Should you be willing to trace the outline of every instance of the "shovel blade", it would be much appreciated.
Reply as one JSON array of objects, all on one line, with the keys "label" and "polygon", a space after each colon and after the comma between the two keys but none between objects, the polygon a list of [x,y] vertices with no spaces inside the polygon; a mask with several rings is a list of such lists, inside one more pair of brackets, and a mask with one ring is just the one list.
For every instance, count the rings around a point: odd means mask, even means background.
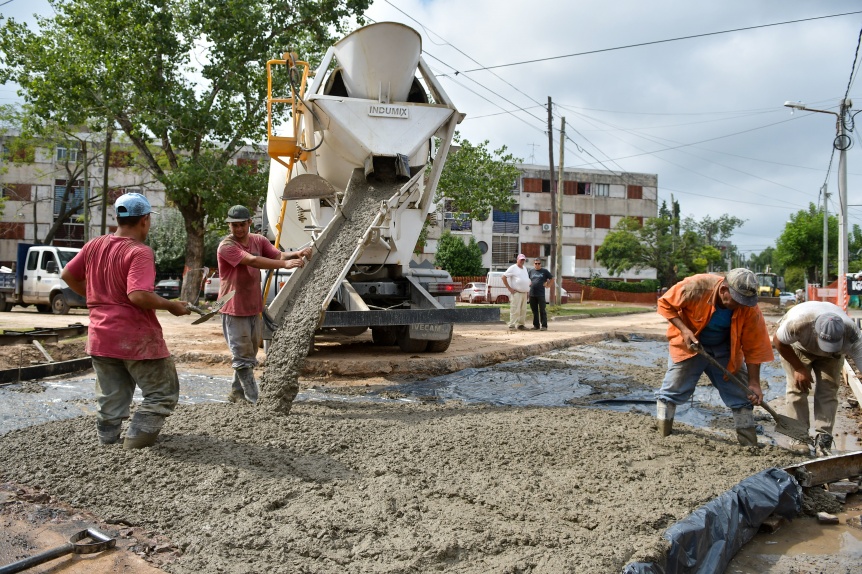
[{"label": "shovel blade", "polygon": [[777,414],[772,414],[776,424],[775,431],[779,433],[801,442],[810,444],[812,440],[809,435],[808,428],[798,421],[790,417]]}]

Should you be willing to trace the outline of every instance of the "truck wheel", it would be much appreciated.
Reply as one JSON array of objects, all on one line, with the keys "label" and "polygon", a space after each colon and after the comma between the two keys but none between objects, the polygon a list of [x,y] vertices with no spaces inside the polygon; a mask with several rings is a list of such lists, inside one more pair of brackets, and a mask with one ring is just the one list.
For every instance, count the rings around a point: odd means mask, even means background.
[{"label": "truck wheel", "polygon": [[64,315],[69,313],[70,308],[62,293],[57,293],[52,297],[51,302],[51,308],[54,314]]},{"label": "truck wheel", "polygon": [[504,304],[509,303],[509,297],[505,295],[501,295],[500,297],[499,295],[495,301],[496,304]]},{"label": "truck wheel", "polygon": [[429,340],[427,343],[427,347],[426,351],[433,353],[441,353],[447,351],[451,343],[452,339],[452,333],[450,330],[450,335],[447,339],[441,340]]},{"label": "truck wheel", "polygon": [[0,312],[11,312],[13,305],[7,302],[6,294],[0,292]]},{"label": "truck wheel", "polygon": [[427,349],[428,342],[427,340],[415,339],[409,337],[409,329],[404,328],[397,339],[398,346],[402,352],[409,353],[416,353],[423,352]]},{"label": "truck wheel", "polygon": [[397,332],[393,329],[382,327],[372,327],[371,330],[373,343],[377,346],[393,346],[397,344]]},{"label": "truck wheel", "polygon": [[36,307],[38,312],[41,313],[45,314],[53,312],[52,311],[52,306],[49,304],[37,304]]}]

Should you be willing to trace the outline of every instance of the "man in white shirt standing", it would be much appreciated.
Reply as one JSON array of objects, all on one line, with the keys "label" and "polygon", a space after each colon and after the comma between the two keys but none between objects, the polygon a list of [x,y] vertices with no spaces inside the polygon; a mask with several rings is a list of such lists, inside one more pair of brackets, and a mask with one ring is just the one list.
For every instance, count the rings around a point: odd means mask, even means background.
[{"label": "man in white shirt standing", "polygon": [[526,257],[524,254],[519,254],[515,264],[511,265],[502,276],[502,280],[511,295],[510,302],[510,319],[508,326],[510,330],[526,330],[525,326],[526,310],[530,285],[529,273],[525,267]]}]

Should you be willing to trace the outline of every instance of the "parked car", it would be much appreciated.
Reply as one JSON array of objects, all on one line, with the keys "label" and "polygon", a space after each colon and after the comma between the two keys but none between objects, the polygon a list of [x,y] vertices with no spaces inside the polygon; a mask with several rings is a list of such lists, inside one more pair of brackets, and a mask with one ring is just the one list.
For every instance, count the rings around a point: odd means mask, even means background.
[{"label": "parked car", "polygon": [[783,306],[792,305],[797,303],[796,296],[794,293],[786,292],[780,292],[779,298],[780,300],[780,305]]},{"label": "parked car", "polygon": [[484,302],[486,299],[487,291],[487,287],[486,283],[471,283],[466,284],[459,297],[459,300],[463,302],[474,303]]},{"label": "parked car", "polygon": [[155,293],[160,296],[169,299],[179,298],[181,289],[181,280],[169,279],[167,280],[163,280],[158,282],[155,287]]},{"label": "parked car", "polygon": [[208,301],[215,301],[218,297],[219,290],[220,286],[220,281],[218,276],[214,275],[206,279],[204,287],[204,299]]}]

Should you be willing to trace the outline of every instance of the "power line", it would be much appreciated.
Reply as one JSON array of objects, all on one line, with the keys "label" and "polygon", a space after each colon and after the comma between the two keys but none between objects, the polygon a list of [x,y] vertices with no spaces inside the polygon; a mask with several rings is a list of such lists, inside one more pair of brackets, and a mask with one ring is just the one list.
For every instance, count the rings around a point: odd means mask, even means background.
[{"label": "power line", "polygon": [[496,65],[466,70],[460,73],[466,74],[473,72],[547,61],[620,50],[692,39],[765,28],[824,19],[860,14],[861,10],[852,12],[795,20],[774,23],[726,30],[653,41],[639,43],[569,54]]}]

